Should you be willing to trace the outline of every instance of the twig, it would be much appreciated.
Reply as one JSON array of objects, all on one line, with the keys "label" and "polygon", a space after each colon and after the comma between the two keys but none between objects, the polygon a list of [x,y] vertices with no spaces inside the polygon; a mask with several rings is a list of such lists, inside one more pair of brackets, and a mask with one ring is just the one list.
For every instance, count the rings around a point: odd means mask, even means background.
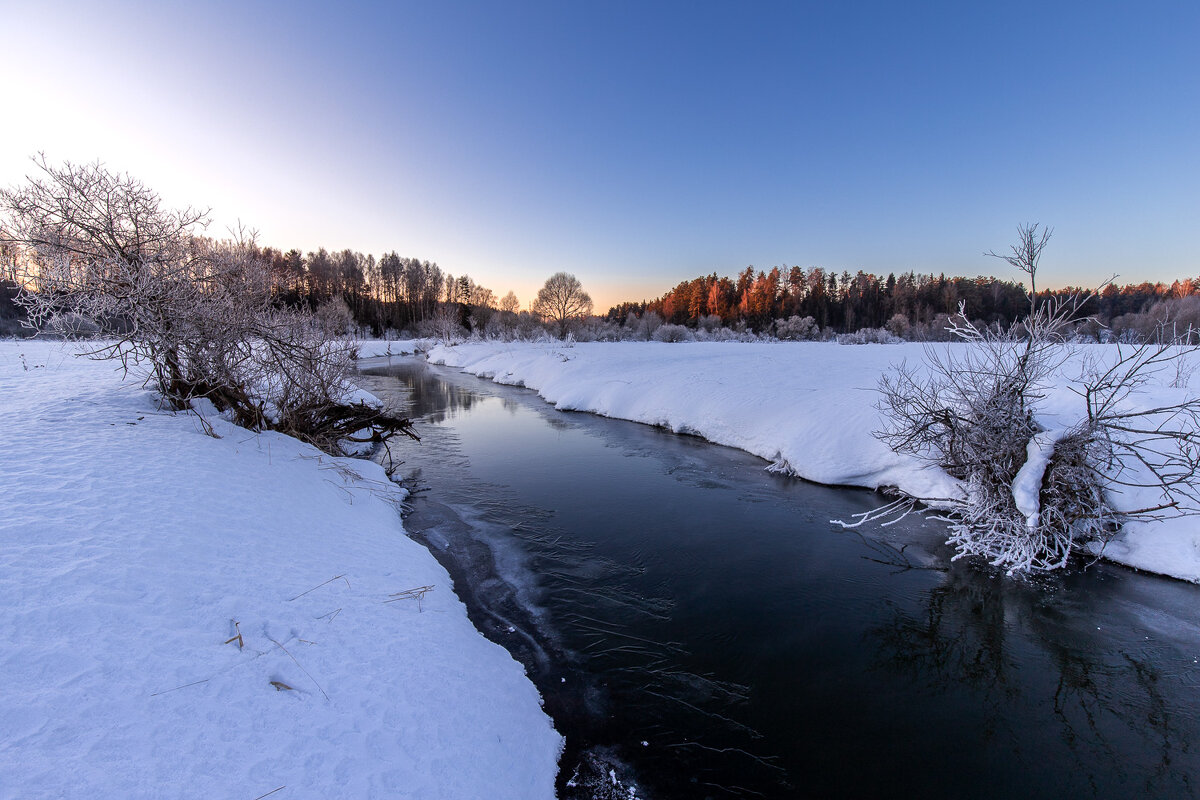
[{"label": "twig", "polygon": [[286,785],[277,788],[255,798],[253,800],[260,800],[286,788]]}]

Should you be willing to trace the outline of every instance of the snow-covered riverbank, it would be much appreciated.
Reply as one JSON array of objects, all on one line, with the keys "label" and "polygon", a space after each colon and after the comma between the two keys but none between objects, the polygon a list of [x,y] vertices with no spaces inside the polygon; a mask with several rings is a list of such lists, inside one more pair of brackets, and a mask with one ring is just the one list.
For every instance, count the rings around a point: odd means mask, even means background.
[{"label": "snow-covered riverbank", "polygon": [[[112,364],[74,358],[68,345],[3,340],[0,344],[0,628],[0,798],[41,797],[404,798],[551,798],[561,742],[520,665],[473,629],[440,564],[402,532],[394,487],[374,463],[329,457],[283,435],[250,433],[209,415],[213,438],[197,416],[165,413],[134,379],[123,380]],[[393,595],[431,585],[420,601]]]},{"label": "snow-covered riverbank", "polygon": [[[816,482],[869,487],[897,486],[919,497],[946,497],[956,490],[955,480],[913,458],[895,454],[871,435],[880,426],[877,381],[894,363],[922,364],[925,354],[922,344],[845,346],[829,343],[589,343],[585,344],[476,342],[447,347],[435,345],[428,355],[431,362],[448,365],[497,382],[527,386],[561,409],[585,411],[662,426],[751,452]],[[1116,562],[1200,583],[1200,526],[1193,517],[1132,524],[1107,546],[1104,556]],[[1063,384],[1049,387],[1042,409],[1047,418],[1066,425],[1083,410],[1078,398]],[[1146,386],[1136,402],[1155,405],[1195,395],[1196,389],[1172,388],[1166,384],[1180,377],[1173,371]],[[1112,357],[1113,348],[1082,348],[1075,361],[1090,349],[1099,359]],[[383,353],[389,343],[364,343],[363,355]],[[390,343],[395,353],[412,343]],[[1135,505],[1140,499],[1131,493],[1124,498]]]}]

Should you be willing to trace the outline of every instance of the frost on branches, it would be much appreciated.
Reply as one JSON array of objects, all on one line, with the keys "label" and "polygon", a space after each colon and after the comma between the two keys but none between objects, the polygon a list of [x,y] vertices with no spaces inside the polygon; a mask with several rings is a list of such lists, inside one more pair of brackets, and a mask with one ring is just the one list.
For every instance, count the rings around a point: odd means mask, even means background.
[{"label": "frost on branches", "polygon": [[[1160,336],[1156,344],[1112,345],[1081,358],[1066,341],[1089,295],[1038,301],[1035,281],[1038,262],[1051,233],[1034,225],[1019,228],[1020,241],[1004,259],[1030,276],[1030,313],[1024,322],[1004,331],[972,324],[962,306],[948,328],[964,346],[927,350],[924,370],[901,365],[880,381],[884,427],[875,434],[895,451],[926,458],[963,482],[962,496],[932,502],[947,511],[956,557],[981,556],[1009,573],[1060,569],[1076,551],[1098,552],[1126,520],[1198,513],[1196,476],[1200,463],[1200,398],[1148,405],[1141,393],[1148,381],[1195,350]],[[1042,420],[1038,413],[1050,386],[1065,383],[1079,400],[1074,422],[1066,425]],[[1063,374],[1070,365],[1077,374]]]},{"label": "frost on branches", "polygon": [[244,428],[280,430],[333,452],[344,442],[385,442],[398,432],[413,436],[410,423],[352,398],[345,377],[353,362],[353,344],[330,335],[314,314],[277,305],[270,270],[250,235],[239,234],[231,241],[217,241],[198,235],[207,223],[206,214],[190,208],[175,212],[162,207],[158,195],[134,178],[111,172],[100,164],[54,167],[38,159],[42,175],[20,188],[0,190],[0,241],[23,253],[22,292],[17,301],[26,307],[32,327],[61,334],[100,332],[88,356],[119,361],[125,369],[141,370],[171,408],[187,409],[194,400],[206,399]]}]

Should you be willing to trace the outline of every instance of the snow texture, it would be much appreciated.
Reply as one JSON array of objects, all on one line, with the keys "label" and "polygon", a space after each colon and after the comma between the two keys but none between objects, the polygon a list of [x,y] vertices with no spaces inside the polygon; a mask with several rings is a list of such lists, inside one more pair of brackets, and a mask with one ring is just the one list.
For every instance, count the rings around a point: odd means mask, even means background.
[{"label": "snow texture", "polygon": [[40,342],[0,341],[0,646],[0,798],[52,797],[167,798],[462,798],[552,798],[561,742],[520,664],[473,629],[447,575],[430,553],[404,535],[396,504],[400,492],[374,463],[330,457],[280,434],[246,432],[209,413],[203,424],[197,415],[168,413],[132,378],[123,380],[112,364],[75,358],[68,346]]},{"label": "snow texture", "polygon": [[[919,369],[927,354],[922,344],[843,346],[832,343],[529,343],[473,342],[450,347],[435,345],[427,354],[431,362],[452,366],[499,383],[529,387],[560,409],[583,411],[655,425],[747,451],[772,462],[777,468],[815,482],[873,488],[892,486],[922,498],[959,498],[962,488],[956,479],[914,457],[894,453],[871,434],[884,425],[878,407],[877,381],[890,367],[903,361]],[[1102,552],[1111,561],[1200,583],[1200,527],[1193,516],[1131,523]],[[1088,358],[1101,362],[1115,358],[1114,348],[1099,345],[1077,348],[1053,385],[1045,386],[1039,421],[1049,430],[1068,429],[1087,412],[1065,379]],[[1169,386],[1172,375],[1163,375],[1128,401],[1151,408],[1195,396],[1195,390]],[[1156,504],[1158,497],[1129,490],[1113,499],[1118,507],[1132,509]],[[363,344],[364,356],[376,352],[374,343]],[[1030,486],[1015,489],[1028,495],[1035,473],[1030,467]],[[934,347],[968,347],[964,344],[942,344]]]}]

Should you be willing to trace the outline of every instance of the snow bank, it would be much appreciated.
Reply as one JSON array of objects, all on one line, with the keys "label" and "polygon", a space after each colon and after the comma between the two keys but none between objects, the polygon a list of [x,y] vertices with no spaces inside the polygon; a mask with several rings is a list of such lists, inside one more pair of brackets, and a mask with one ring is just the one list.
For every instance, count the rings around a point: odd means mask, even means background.
[{"label": "snow bank", "polygon": [[364,359],[391,356],[404,356],[427,351],[440,342],[436,339],[423,338],[419,339],[387,340],[360,340],[355,343],[359,359]]},{"label": "snow bank", "polygon": [[[373,463],[331,458],[280,434],[252,434],[209,415],[214,439],[196,416],[165,413],[132,379],[123,381],[111,364],[82,361],[53,343],[0,342],[0,613],[0,797],[253,798],[274,792],[272,798],[391,797],[420,798],[551,798],[561,742],[520,665],[473,629],[445,573],[429,553],[404,535],[394,501],[397,490]],[[432,585],[419,602],[391,595]]]},{"label": "snow bank", "polygon": [[[609,343],[549,344],[482,342],[430,349],[429,360],[502,383],[529,387],[560,409],[584,411],[661,426],[751,452],[811,481],[876,488],[891,485],[920,497],[954,497],[960,489],[956,480],[914,458],[895,454],[871,435],[883,425],[877,407],[877,381],[889,367],[903,361],[915,367],[926,361],[923,344],[844,346],[831,343]],[[1104,551],[1105,557],[1124,564],[1200,583],[1200,526],[1193,517],[1132,524]],[[1067,428],[1083,411],[1078,398],[1064,385],[1047,387],[1045,409],[1052,428]],[[1178,402],[1186,390],[1151,385],[1144,399],[1146,403]],[[1113,352],[1097,345],[1090,354],[1102,360]],[[1123,499],[1131,508],[1147,504],[1132,494]]]}]

